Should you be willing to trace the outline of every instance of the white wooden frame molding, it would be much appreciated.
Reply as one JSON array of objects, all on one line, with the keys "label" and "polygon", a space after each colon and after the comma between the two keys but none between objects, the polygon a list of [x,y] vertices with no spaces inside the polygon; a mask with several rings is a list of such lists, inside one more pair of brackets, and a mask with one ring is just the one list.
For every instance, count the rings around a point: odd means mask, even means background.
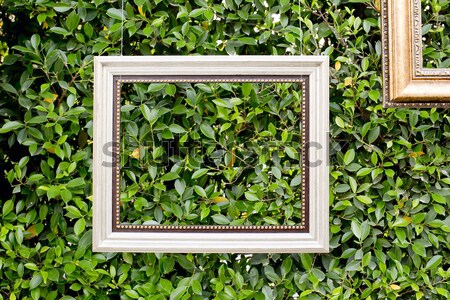
[{"label": "white wooden frame molding", "polygon": [[[329,181],[328,158],[329,104],[329,59],[325,56],[141,56],[137,57],[118,56],[114,57],[95,57],[94,76],[94,133],[93,166],[93,250],[100,252],[154,252],[177,253],[298,253],[305,252],[324,253],[329,251]],[[284,230],[286,226],[277,231],[266,231],[257,229],[269,226],[250,226],[252,230],[189,230],[189,226],[183,230],[162,230],[121,231],[115,230],[113,217],[113,192],[112,185],[114,173],[111,165],[115,157],[104,154],[104,146],[113,141],[114,115],[115,79],[119,76],[135,76],[141,78],[147,76],[163,76],[167,79],[171,76],[238,76],[239,78],[261,76],[298,76],[306,79],[309,123],[307,130],[308,160],[313,163],[308,166],[307,195],[308,204],[307,217],[308,222],[307,231]]]}]

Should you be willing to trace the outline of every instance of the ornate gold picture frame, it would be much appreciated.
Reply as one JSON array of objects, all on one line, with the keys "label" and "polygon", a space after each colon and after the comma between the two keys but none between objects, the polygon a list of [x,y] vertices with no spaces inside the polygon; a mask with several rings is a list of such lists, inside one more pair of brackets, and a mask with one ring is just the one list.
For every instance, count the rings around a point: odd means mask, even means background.
[{"label": "ornate gold picture frame", "polygon": [[450,107],[450,69],[435,69],[423,67],[422,48],[422,15],[421,0],[382,0],[383,62],[383,101],[384,107],[416,107],[420,108],[433,107]]},{"label": "ornate gold picture frame", "polygon": [[[93,250],[100,252],[149,252],[184,253],[195,252],[212,253],[217,252],[262,253],[329,252],[329,175],[328,166],[329,94],[329,62],[327,56],[169,56],[129,57],[95,57],[94,108],[93,192]],[[120,120],[130,106],[126,99],[131,86],[139,85],[147,91],[152,84],[173,84],[183,94],[183,86],[201,87],[210,84],[221,84],[225,83],[242,84],[279,84],[292,83],[301,98],[299,109],[301,123],[299,127],[301,147],[297,150],[301,153],[301,182],[294,185],[301,187],[301,193],[293,200],[301,209],[301,222],[281,224],[225,225],[217,224],[203,225],[195,223],[165,222],[154,220],[141,222],[125,219],[121,211],[127,202],[122,201],[123,189],[128,187],[124,182],[123,167],[126,139],[123,129],[128,127]],[[156,202],[150,194],[145,194],[147,202]],[[201,189],[202,198],[209,199],[205,190]],[[210,107],[222,102],[213,99]],[[181,101],[187,101],[188,97],[180,96]],[[146,98],[145,93],[137,98]],[[186,191],[195,187],[186,186]],[[144,119],[149,120],[151,112]],[[198,178],[193,173],[191,179]]]}]

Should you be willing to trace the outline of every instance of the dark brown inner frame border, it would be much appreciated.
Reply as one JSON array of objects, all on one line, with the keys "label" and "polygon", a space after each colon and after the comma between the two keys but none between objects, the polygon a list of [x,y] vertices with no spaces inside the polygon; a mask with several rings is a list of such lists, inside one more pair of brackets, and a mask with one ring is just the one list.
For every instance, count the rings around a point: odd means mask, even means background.
[{"label": "dark brown inner frame border", "polygon": [[[308,113],[309,109],[309,76],[293,75],[286,76],[280,75],[239,75],[235,76],[227,75],[167,75],[163,76],[155,75],[144,75],[140,76],[130,75],[113,76],[114,99],[113,97],[113,142],[114,148],[112,186],[112,232],[119,232],[231,232],[292,232],[305,233],[309,232],[309,165],[309,150],[308,146],[309,142],[309,126],[310,122]],[[302,221],[301,225],[245,225],[239,226],[217,225],[144,225],[120,224],[120,118],[121,96],[121,87],[123,83],[184,83],[213,83],[236,82],[242,83],[249,82],[255,83],[260,82],[275,83],[296,82],[301,83],[302,89],[302,116],[301,120],[302,124],[302,193]]]}]

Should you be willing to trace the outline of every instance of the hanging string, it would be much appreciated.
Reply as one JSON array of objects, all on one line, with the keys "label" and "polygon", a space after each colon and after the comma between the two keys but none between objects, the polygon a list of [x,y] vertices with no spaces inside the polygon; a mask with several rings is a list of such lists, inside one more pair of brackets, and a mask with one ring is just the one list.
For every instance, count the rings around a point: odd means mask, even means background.
[{"label": "hanging string", "polygon": [[303,35],[302,26],[301,9],[301,0],[299,0],[298,3],[298,11],[299,27],[299,31],[300,55],[303,55]]},{"label": "hanging string", "polygon": [[124,0],[121,0],[121,39],[120,52],[120,56],[123,56],[123,52],[124,42],[123,43],[124,35]]},{"label": "hanging string", "polygon": [[[124,16],[124,0],[121,0],[121,31],[120,50],[120,56],[123,56],[124,40],[124,21],[125,23]],[[125,143],[120,142],[124,137],[120,136],[119,138],[119,153],[125,153]],[[118,104],[120,108],[122,105],[122,91],[121,94],[118,99],[119,103]],[[122,82],[122,74],[119,75],[120,81],[120,82]],[[122,83],[121,83],[120,83],[122,90]],[[120,120],[120,115],[119,118]],[[119,160],[120,162],[120,157]]]}]

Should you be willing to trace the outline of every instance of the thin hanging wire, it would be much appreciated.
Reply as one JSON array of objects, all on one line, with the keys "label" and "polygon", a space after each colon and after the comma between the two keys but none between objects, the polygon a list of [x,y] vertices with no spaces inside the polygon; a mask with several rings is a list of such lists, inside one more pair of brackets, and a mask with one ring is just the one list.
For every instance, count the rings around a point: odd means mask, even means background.
[{"label": "thin hanging wire", "polygon": [[121,39],[120,52],[120,56],[123,56],[123,51],[124,43],[123,38],[124,40],[124,0],[121,0]]},{"label": "thin hanging wire", "polygon": [[299,40],[300,46],[299,44],[300,50],[300,55],[303,55],[303,35],[302,26],[301,9],[301,0],[299,0],[298,3],[298,10],[299,28]]},{"label": "thin hanging wire", "polygon": [[[120,51],[120,56],[123,56],[124,41],[124,0],[121,0],[121,32]],[[117,141],[119,144],[120,153],[125,153],[125,143],[121,142],[124,137],[119,137],[119,141]],[[121,92],[118,99],[119,103],[118,104],[120,108],[119,109],[122,107],[122,92]],[[119,75],[120,81],[121,82],[122,80],[122,74]],[[120,155],[119,157],[119,167],[120,165]],[[122,83],[118,83],[121,85],[121,90],[122,88]],[[119,114],[119,121],[120,119],[121,118]]]}]

